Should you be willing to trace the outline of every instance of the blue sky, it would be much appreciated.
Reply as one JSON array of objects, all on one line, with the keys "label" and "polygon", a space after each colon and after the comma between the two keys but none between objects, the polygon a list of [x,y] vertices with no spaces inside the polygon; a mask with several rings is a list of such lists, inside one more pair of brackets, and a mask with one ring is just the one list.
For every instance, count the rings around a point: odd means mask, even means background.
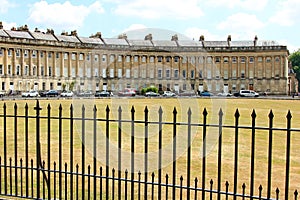
[{"label": "blue sky", "polygon": [[[49,28],[53,29],[57,35],[64,31],[70,32],[75,29],[80,36],[89,36],[97,32],[101,32],[104,38],[115,37],[120,34],[131,30],[143,28],[151,28],[171,30],[184,35],[192,39],[198,40],[200,35],[204,35],[206,40],[226,40],[228,35],[231,35],[232,40],[253,40],[256,34],[260,40],[275,40],[283,45],[287,45],[291,53],[300,47],[300,41],[299,37],[300,29],[300,0],[184,0],[87,0],[83,1],[75,0],[70,1],[56,0],[28,0],[24,1],[16,0],[0,0],[0,21],[2,21],[5,29],[9,29],[27,24],[30,30],[34,30],[36,27],[43,31]],[[160,39],[158,35],[152,39]]]}]

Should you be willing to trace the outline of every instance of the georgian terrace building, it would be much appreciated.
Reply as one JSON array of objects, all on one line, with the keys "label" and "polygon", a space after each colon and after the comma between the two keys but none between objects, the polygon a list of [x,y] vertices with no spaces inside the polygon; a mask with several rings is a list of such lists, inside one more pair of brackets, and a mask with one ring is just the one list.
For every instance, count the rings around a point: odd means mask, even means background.
[{"label": "georgian terrace building", "polygon": [[162,90],[170,90],[178,92],[195,90],[195,92],[206,90],[216,93],[221,92],[233,92],[243,89],[251,89],[261,92],[267,91],[274,94],[287,94],[290,90],[288,82],[288,48],[273,41],[260,41],[257,37],[249,41],[231,41],[231,35],[224,41],[205,41],[201,35],[199,41],[189,40],[180,40],[176,34],[169,40],[155,40],[150,33],[144,40],[132,40],[121,34],[118,38],[102,38],[101,33],[86,37],[78,36],[76,32],[56,34],[50,29],[44,32],[38,30],[30,31],[26,25],[16,29],[4,30],[0,22],[0,74],[1,90],[12,90],[19,91],[56,89],[57,90],[68,89],[70,85],[74,86],[74,91],[91,90],[95,91],[100,90],[122,91],[126,88],[134,88],[138,90],[152,85]]}]

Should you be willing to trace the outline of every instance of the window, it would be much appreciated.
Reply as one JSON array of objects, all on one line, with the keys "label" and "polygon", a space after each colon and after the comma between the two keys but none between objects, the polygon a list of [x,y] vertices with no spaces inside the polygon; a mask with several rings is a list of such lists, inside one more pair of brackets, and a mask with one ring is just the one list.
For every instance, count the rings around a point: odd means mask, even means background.
[{"label": "window", "polygon": [[115,55],[110,55],[110,63],[113,63],[115,60]]},{"label": "window", "polygon": [[143,67],[141,70],[142,74],[142,78],[146,78],[146,68]]},{"label": "window", "polygon": [[245,59],[246,61],[245,57],[241,57],[241,63],[245,63]]},{"label": "window", "polygon": [[171,57],[169,56],[166,57],[166,62],[169,62],[167,63],[171,62]]},{"label": "window", "polygon": [[20,57],[20,49],[16,49],[16,57]]},{"label": "window", "polygon": [[44,68],[45,67],[41,66],[41,74],[39,75],[44,76]]},{"label": "window", "polygon": [[123,60],[121,55],[119,55],[118,58],[118,62],[122,62],[122,60]]},{"label": "window", "polygon": [[280,57],[275,57],[275,62],[280,62]]},{"label": "window", "polygon": [[216,84],[216,91],[218,91],[219,93],[220,89],[220,83],[218,81]]},{"label": "window", "polygon": [[199,58],[199,63],[202,64],[204,63],[204,58],[205,57],[201,56]]},{"label": "window", "polygon": [[89,61],[90,59],[90,54],[87,54],[86,56],[86,60]]},{"label": "window", "polygon": [[126,78],[130,78],[130,69],[126,69]]},{"label": "window", "polygon": [[27,65],[25,66],[24,75],[28,76],[26,75],[29,75],[28,71],[29,73],[29,66]]},{"label": "window", "polygon": [[245,78],[245,70],[243,70],[245,69],[241,70],[241,78]]},{"label": "window", "polygon": [[177,63],[179,62],[179,57],[177,56],[174,57],[174,62]]},{"label": "window", "polygon": [[20,65],[17,65],[16,70],[16,75],[21,75],[20,72]]},{"label": "window", "polygon": [[251,78],[252,80],[253,76],[253,70],[249,70],[249,78]]},{"label": "window", "polygon": [[174,78],[179,78],[179,71],[180,70],[176,69],[174,71]]},{"label": "window", "polygon": [[223,74],[224,72],[224,79],[228,79],[228,70],[226,69],[225,68]]},{"label": "window", "polygon": [[232,90],[235,91],[236,91],[236,84],[233,84],[232,86]]},{"label": "window", "polygon": [[12,73],[11,65],[8,65],[7,67],[8,75],[11,75]]},{"label": "window", "polygon": [[0,75],[3,75],[3,66],[4,65],[0,64]]},{"label": "window", "polygon": [[258,62],[262,62],[262,57],[258,57]]},{"label": "window", "polygon": [[72,60],[76,60],[76,53],[72,53],[72,57],[71,55],[72,59]]},{"label": "window", "polygon": [[48,76],[52,77],[50,76],[52,76],[52,67],[50,65],[48,68]]},{"label": "window", "polygon": [[12,56],[12,49],[8,49],[8,56]]},{"label": "window", "polygon": [[134,70],[134,78],[138,78],[139,74],[138,73],[138,69],[136,67]]},{"label": "window", "polygon": [[0,56],[3,56],[3,49],[0,48]]},{"label": "window", "polygon": [[185,82],[183,85],[183,90],[186,90],[187,88]]},{"label": "window", "polygon": [[34,50],[32,52],[32,58],[36,58],[37,52],[38,51]]},{"label": "window", "polygon": [[207,78],[210,79],[211,79],[211,70],[209,69],[207,69]]},{"label": "window", "polygon": [[224,57],[223,59],[225,60],[222,62],[227,63],[228,63],[229,59],[228,57]]},{"label": "window", "polygon": [[195,77],[195,71],[193,70],[191,70],[190,74],[191,72],[190,77],[192,79],[196,78]]},{"label": "window", "polygon": [[232,71],[232,78],[236,78],[236,70],[234,68]]},{"label": "window", "polygon": [[150,69],[150,73],[149,76],[150,78],[154,78],[154,69]]},{"label": "window", "polygon": [[237,62],[237,58],[236,57],[232,57],[232,63],[236,63]]},{"label": "window", "polygon": [[[106,62],[107,60],[107,55],[102,55],[102,62]],[[96,60],[96,55],[95,58]]]},{"label": "window", "polygon": [[191,63],[194,64],[195,64],[195,57],[191,57],[190,60]]},{"label": "window", "polygon": [[114,69],[110,69],[110,78],[114,78]]},{"label": "window", "polygon": [[73,65],[71,68],[71,75],[74,79],[76,77],[76,73],[75,68]]},{"label": "window", "polygon": [[99,76],[98,68],[94,68],[94,76],[97,77]]},{"label": "window", "polygon": [[61,56],[58,55],[61,53],[56,52],[56,57],[57,59]]},{"label": "window", "polygon": [[162,69],[158,69],[158,73],[157,77],[160,78],[162,78]]},{"label": "window", "polygon": [[153,63],[154,61],[154,56],[150,56],[150,62]]},{"label": "window", "polygon": [[215,63],[220,63],[220,57],[215,57]]},{"label": "window", "polygon": [[122,78],[122,69],[118,69],[118,78]]},{"label": "window", "polygon": [[58,66],[56,66],[55,73],[58,78],[60,75],[60,67]]},{"label": "window", "polygon": [[146,61],[146,56],[142,56],[142,62],[145,63]]},{"label": "window", "polygon": [[139,58],[138,56],[134,56],[134,62],[138,62]]},{"label": "window", "polygon": [[266,62],[269,63],[271,62],[271,57],[266,57]]},{"label": "window", "polygon": [[215,74],[215,78],[218,79],[220,78],[220,70],[218,69],[216,69]]},{"label": "window", "polygon": [[170,78],[170,69],[166,69],[166,78]]},{"label": "window", "polygon": [[40,57],[43,58],[44,56],[44,52],[42,50],[40,53]]},{"label": "window", "polygon": [[250,57],[249,59],[249,63],[254,63],[254,57]]},{"label": "window", "polygon": [[203,74],[202,70],[199,70],[199,78],[202,79],[203,78]]},{"label": "window", "polygon": [[126,58],[126,62],[130,62],[130,56],[127,55]]},{"label": "window", "polygon": [[79,56],[79,60],[83,60],[83,53],[80,53]]},{"label": "window", "polygon": [[32,73],[33,76],[36,76],[36,66],[33,66]]},{"label": "window", "polygon": [[106,68],[102,69],[102,77],[105,78],[106,78]]},{"label": "window", "polygon": [[52,53],[50,52],[48,52],[48,58],[51,58],[52,57]]},{"label": "window", "polygon": [[187,57],[185,55],[182,59],[182,63],[187,63]]},{"label": "window", "polygon": [[185,78],[186,78],[186,70],[182,70],[182,77]]},{"label": "window", "polygon": [[212,57],[207,57],[207,63],[212,63]]},{"label": "window", "polygon": [[163,57],[162,56],[158,56],[158,62],[162,62]]},{"label": "window", "polygon": [[68,59],[68,53],[64,53],[64,59]]},{"label": "window", "polygon": [[24,57],[27,58],[28,58],[28,50],[24,50]]}]

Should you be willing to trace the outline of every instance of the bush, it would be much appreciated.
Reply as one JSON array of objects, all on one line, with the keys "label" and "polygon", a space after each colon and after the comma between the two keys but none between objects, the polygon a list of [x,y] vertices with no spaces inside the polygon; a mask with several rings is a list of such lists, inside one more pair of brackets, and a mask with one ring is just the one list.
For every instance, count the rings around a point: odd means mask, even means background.
[{"label": "bush", "polygon": [[158,88],[157,88],[153,86],[149,86],[151,87],[143,88],[142,87],[141,94],[143,95],[148,92],[152,91],[153,92],[158,93]]}]

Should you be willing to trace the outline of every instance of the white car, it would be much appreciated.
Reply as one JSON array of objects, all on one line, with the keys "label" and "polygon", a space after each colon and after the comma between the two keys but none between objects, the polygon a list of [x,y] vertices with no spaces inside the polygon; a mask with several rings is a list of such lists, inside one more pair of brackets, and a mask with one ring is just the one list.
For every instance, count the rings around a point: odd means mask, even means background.
[{"label": "white car", "polygon": [[64,91],[59,95],[62,97],[73,97],[74,93],[71,91]]},{"label": "white car", "polygon": [[239,96],[244,97],[259,97],[259,94],[256,92],[252,90],[240,90],[239,95]]},{"label": "white car", "polygon": [[40,94],[36,91],[33,90],[28,92],[23,92],[22,95],[22,97],[38,97],[39,95]]},{"label": "white car", "polygon": [[166,97],[175,97],[176,95],[176,94],[170,91],[164,91],[163,96]]}]

